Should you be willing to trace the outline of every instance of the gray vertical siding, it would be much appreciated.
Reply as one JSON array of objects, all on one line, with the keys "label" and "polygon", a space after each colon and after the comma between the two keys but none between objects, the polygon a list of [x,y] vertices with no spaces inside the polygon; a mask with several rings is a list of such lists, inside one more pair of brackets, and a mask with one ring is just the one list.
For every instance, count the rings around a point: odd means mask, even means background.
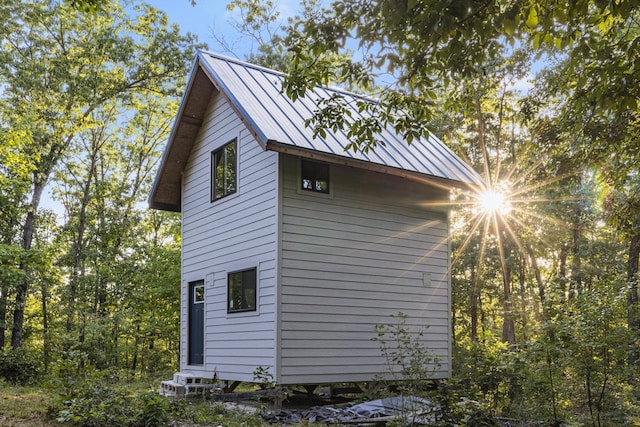
[{"label": "gray vertical siding", "polygon": [[389,316],[401,311],[408,316],[407,325],[414,330],[423,330],[422,344],[441,360],[435,376],[444,378],[450,374],[450,317],[448,221],[446,211],[426,208],[420,203],[448,197],[448,192],[438,191],[391,176],[332,164],[332,197],[297,190],[299,158],[284,155],[281,159],[282,170],[281,281],[280,298],[279,379],[281,383],[315,383],[368,381],[387,370],[378,342],[371,341],[375,336],[374,325],[390,323]]},{"label": "gray vertical siding", "polygon": [[[183,243],[182,272],[181,369],[209,377],[216,371],[219,378],[252,381],[255,369],[259,366],[273,370],[275,365],[275,347],[277,200],[278,154],[264,151],[223,97],[216,93],[209,104],[205,119],[184,172],[182,202],[182,235]],[[187,366],[187,314],[186,287],[188,282],[205,278],[206,307],[205,358],[205,366]],[[238,137],[239,164],[237,193],[210,203],[210,157],[212,151],[233,139]],[[227,290],[227,273],[253,267],[258,268],[258,311],[228,314],[226,310]]]}]

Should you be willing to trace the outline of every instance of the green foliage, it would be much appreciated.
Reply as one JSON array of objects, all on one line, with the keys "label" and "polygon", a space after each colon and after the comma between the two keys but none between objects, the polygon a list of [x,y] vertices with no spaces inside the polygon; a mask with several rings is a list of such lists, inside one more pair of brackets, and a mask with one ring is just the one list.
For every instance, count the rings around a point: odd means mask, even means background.
[{"label": "green foliage", "polygon": [[433,377],[433,372],[437,370],[439,366],[438,358],[427,348],[422,340],[424,331],[413,328],[407,325],[408,316],[401,312],[390,316],[390,324],[375,325],[377,335],[373,340],[379,344],[382,355],[387,365],[387,373],[381,380],[385,381],[389,375],[392,381],[399,381],[401,390],[405,393],[420,395],[426,388],[426,382]]},{"label": "green foliage", "polygon": [[160,396],[156,391],[148,391],[148,392],[134,396],[136,397],[129,402],[137,409],[134,415],[131,425],[136,427],[151,426],[160,426],[167,425],[171,409],[170,402],[166,397]]},{"label": "green foliage", "polygon": [[[46,1],[42,2],[3,2],[0,32],[3,48],[0,52],[0,82],[3,88],[0,112],[4,126],[0,133],[3,142],[0,157],[3,162],[1,178],[2,244],[19,243],[26,252],[51,244],[73,248],[60,261],[60,268],[69,267],[67,284],[56,296],[41,282],[42,327],[48,354],[54,335],[47,303],[56,297],[66,305],[57,312],[66,314],[65,330],[69,334],[78,323],[78,313],[105,314],[109,302],[104,290],[113,286],[122,277],[113,270],[113,264],[105,266],[96,261],[97,256],[118,262],[132,249],[122,242],[137,238],[131,231],[136,203],[145,199],[141,195],[150,185],[150,171],[159,157],[160,146],[168,132],[183,80],[194,51],[192,36],[180,36],[179,29],[170,26],[166,15],[144,4],[127,10],[118,1],[89,1],[67,2]],[[27,274],[31,266],[21,265],[24,277],[12,291],[10,306],[4,285],[0,305],[3,328],[6,307],[13,308],[12,347],[22,346],[30,319],[25,313],[31,308],[36,276]],[[39,237],[42,213],[39,207],[45,187],[53,179],[59,188],[64,188],[68,223],[58,232]],[[92,9],[90,14],[79,13],[73,6]],[[85,162],[88,170],[76,165]],[[86,224],[96,225],[90,231]],[[15,186],[5,185],[12,180]]]},{"label": "green foliage", "polygon": [[259,384],[262,389],[273,387],[275,384],[273,379],[273,375],[270,373],[270,369],[262,366],[258,366],[253,373],[253,380]]},{"label": "green foliage", "polygon": [[[274,379],[268,367],[258,366],[253,373],[253,380],[258,383],[260,388],[263,390],[267,390],[266,398],[271,401],[273,407],[279,410],[281,407],[283,402],[287,400],[293,393],[292,388],[278,384],[274,382]],[[257,398],[262,399],[262,395],[258,395]]]},{"label": "green foliage", "polygon": [[57,412],[57,421],[62,422],[70,422],[76,425],[91,426],[109,426],[116,425],[136,427],[141,426],[166,426],[170,418],[170,403],[168,399],[153,391],[131,396],[122,391],[96,384],[81,395],[73,397],[63,402],[63,408]]},{"label": "green foliage", "polygon": [[100,371],[87,367],[87,355],[80,352],[68,352],[65,359],[56,364],[54,374],[50,385],[56,396],[53,401],[51,411],[56,414],[56,419],[60,422],[69,422],[76,425],[93,426],[105,426],[118,425],[135,427],[140,426],[160,426],[167,425],[171,415],[172,409],[169,399],[159,395],[156,391],[132,392],[119,385],[120,380],[115,372],[110,370]]},{"label": "green foliage", "polygon": [[[177,28],[169,25],[166,15],[144,4],[125,9],[118,1],[3,2],[0,35],[3,44],[0,77],[4,89],[1,97],[0,158],[0,325],[4,347],[6,326],[12,327],[12,346],[26,345],[42,346],[45,361],[55,358],[54,347],[89,353],[88,363],[95,367],[131,367],[138,372],[175,367],[177,362],[178,323],[179,267],[179,219],[174,215],[147,211],[142,207],[152,180],[152,173],[171,126],[183,83],[195,49],[191,36],[182,36]],[[52,194],[65,210],[60,218],[38,208],[46,184],[51,182]],[[100,5],[87,13],[77,11],[87,5]]]},{"label": "green foliage", "polygon": [[175,420],[179,423],[185,423],[189,425],[221,425],[235,427],[259,427],[269,425],[259,415],[237,408],[230,407],[223,402],[211,402],[199,400],[187,399],[178,399],[171,401],[171,411]]},{"label": "green foliage", "polygon": [[[627,0],[612,4],[587,0],[570,3],[554,3],[552,7],[541,1],[510,1],[471,4],[438,0],[400,2],[392,0],[369,1],[361,0],[339,0],[324,8],[312,5],[288,27],[284,42],[291,64],[284,88],[289,97],[298,98],[319,84],[343,84],[375,92],[382,106],[379,120],[374,126],[356,120],[345,123],[333,119],[341,116],[320,110],[309,124],[326,129],[338,126],[345,132],[357,128],[365,132],[354,132],[355,147],[366,149],[377,146],[376,127],[391,127],[411,138],[431,131],[423,124],[442,115],[434,101],[440,95],[445,103],[445,115],[450,109],[465,108],[457,99],[439,93],[466,86],[464,82],[495,77],[494,63],[518,46],[532,50],[526,56],[558,55],[557,77],[564,80],[552,87],[541,85],[539,105],[548,106],[549,92],[560,94],[575,131],[579,131],[578,120],[595,112],[611,119],[611,112],[627,123],[637,123],[638,72],[636,51],[640,42],[637,20],[637,0]],[[401,102],[396,92],[415,99],[411,103]],[[356,45],[360,54],[342,56]],[[598,126],[603,133],[610,131],[611,126]],[[405,116],[416,120],[401,121]],[[376,89],[374,82],[382,86]]]},{"label": "green foliage", "polygon": [[630,425],[638,414],[634,404],[634,395],[628,383],[626,357],[629,330],[626,326],[626,287],[623,281],[600,281],[591,282],[591,290],[582,292],[564,305],[545,326],[544,332],[520,347],[509,349],[503,344],[484,337],[482,342],[460,341],[454,350],[454,369],[457,385],[470,399],[482,402],[495,413],[522,420],[534,420],[557,424],[572,421],[586,422],[591,425]]},{"label": "green foliage", "polygon": [[33,383],[39,380],[43,370],[42,357],[34,351],[23,347],[23,348],[3,350],[0,351],[0,379],[3,379],[13,384],[21,385],[25,385]]},{"label": "green foliage", "polygon": [[22,248],[12,245],[0,244],[0,282],[6,285],[12,285],[14,286],[24,278],[24,271],[19,266],[25,262],[25,252]]},{"label": "green foliage", "polygon": [[501,353],[506,349],[503,344],[496,342],[491,342],[487,340],[483,343],[474,342],[472,341],[461,343],[454,349],[454,371],[468,393],[467,396],[472,399],[482,400],[495,410],[497,405],[501,402],[501,397],[502,383],[505,377],[504,373],[501,368],[499,359]]},{"label": "green foliage", "polygon": [[376,326],[377,336],[373,339],[380,344],[381,352],[388,366],[388,374],[379,379],[381,383],[386,385],[385,394],[397,395],[398,391],[403,396],[422,396],[431,401],[431,406],[408,409],[409,413],[402,414],[390,425],[405,425],[418,415],[430,420],[428,425],[439,426],[466,425],[481,426],[497,426],[496,422],[485,407],[478,402],[469,398],[473,393],[468,384],[462,385],[433,379],[433,372],[438,369],[438,360],[422,341],[423,331],[415,331],[407,325],[407,317],[403,312],[390,316],[392,322]]},{"label": "green foliage", "polygon": [[434,419],[429,425],[445,427],[448,426],[466,426],[491,427],[499,425],[488,409],[477,401],[468,398],[468,390],[459,384],[455,384],[450,381],[441,381],[437,383],[437,387],[429,393],[429,397],[435,404],[433,408],[428,414]]},{"label": "green foliage", "polygon": [[618,283],[597,282],[594,290],[577,296],[570,306],[571,313],[563,323],[558,336],[565,344],[561,357],[565,358],[563,364],[569,377],[574,379],[569,384],[574,403],[576,399],[589,411],[582,416],[589,417],[594,425],[603,425],[622,424],[624,420],[624,400],[620,396],[631,398],[626,386],[626,345],[629,341],[628,336],[629,331],[624,322],[626,310],[626,289]]},{"label": "green foliage", "polygon": [[111,0],[66,0],[72,7],[82,12],[87,13],[95,13],[103,9],[103,7]]},{"label": "green foliage", "polygon": [[[112,382],[107,379],[108,386],[104,387],[114,390],[122,390],[127,393],[123,399],[114,397],[120,392],[110,394],[104,390],[100,393],[104,403],[123,404],[121,413],[117,417],[111,416],[115,423],[110,425],[135,426],[207,426],[218,425],[244,427],[251,426],[265,426],[269,425],[259,415],[228,406],[221,402],[215,402],[199,399],[168,399],[159,395],[154,391],[150,391],[147,382],[123,380]],[[40,388],[8,385],[0,381],[0,415],[3,425],[18,425],[61,426],[54,418],[61,406],[50,404],[52,394],[50,390],[44,390]],[[68,421],[62,425],[95,426],[105,425],[102,420],[95,417],[91,419],[79,416],[77,421]],[[112,412],[105,408],[93,411],[93,415],[103,412]],[[96,396],[92,402],[100,403]],[[82,410],[78,405],[77,410]],[[66,415],[72,416],[67,411]],[[154,386],[158,384],[156,379]]]}]

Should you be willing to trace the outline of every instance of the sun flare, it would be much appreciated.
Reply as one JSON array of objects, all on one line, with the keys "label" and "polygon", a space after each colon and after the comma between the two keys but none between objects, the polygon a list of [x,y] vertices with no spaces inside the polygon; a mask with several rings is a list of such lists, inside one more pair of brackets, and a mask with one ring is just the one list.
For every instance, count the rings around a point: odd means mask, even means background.
[{"label": "sun flare", "polygon": [[499,191],[493,190],[486,190],[479,193],[477,197],[477,201],[478,205],[482,211],[488,214],[493,214],[498,213],[503,215],[508,213],[511,209],[510,204],[505,194]]}]

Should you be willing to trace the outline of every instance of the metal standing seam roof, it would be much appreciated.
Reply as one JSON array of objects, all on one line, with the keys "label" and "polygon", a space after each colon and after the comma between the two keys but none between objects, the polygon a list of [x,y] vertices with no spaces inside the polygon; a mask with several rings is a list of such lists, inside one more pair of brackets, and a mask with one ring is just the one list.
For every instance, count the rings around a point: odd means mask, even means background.
[{"label": "metal standing seam roof", "polygon": [[357,101],[364,100],[374,103],[376,100],[334,88],[318,87],[293,102],[282,91],[285,74],[279,72],[206,51],[199,51],[155,180],[149,198],[149,207],[180,212],[181,177],[192,147],[203,120],[207,104],[217,90],[228,99],[231,105],[265,149],[295,154],[403,176],[418,176],[437,185],[448,187],[485,187],[484,182],[480,175],[455,154],[441,141],[433,135],[413,140],[410,145],[392,129],[384,129],[378,137],[385,143],[366,153],[344,149],[351,142],[344,131],[326,131],[326,137],[313,136],[313,129],[304,125],[305,121],[311,118],[320,107],[318,101],[340,93],[347,106],[352,106],[352,120],[363,115],[357,108]]},{"label": "metal standing seam roof", "polygon": [[330,155],[349,158],[475,186],[483,186],[484,182],[480,176],[441,141],[433,135],[416,139],[409,145],[404,138],[392,129],[385,129],[379,137],[386,145],[380,145],[366,153],[344,149],[350,142],[345,132],[327,130],[326,137],[313,136],[313,129],[304,124],[319,108],[317,100],[338,93],[343,96],[346,104],[353,106],[352,117],[362,116],[356,105],[357,99],[374,100],[341,90],[322,87],[317,87],[295,102],[290,100],[282,91],[284,74],[279,72],[209,52],[199,51],[198,57],[234,105],[251,125],[262,144],[276,143]]}]

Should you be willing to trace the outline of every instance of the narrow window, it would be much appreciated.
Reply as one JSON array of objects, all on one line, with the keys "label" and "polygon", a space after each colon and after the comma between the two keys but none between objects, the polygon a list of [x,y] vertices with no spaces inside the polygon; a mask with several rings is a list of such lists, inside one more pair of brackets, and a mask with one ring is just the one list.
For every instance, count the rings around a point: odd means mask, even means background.
[{"label": "narrow window", "polygon": [[255,268],[234,272],[228,274],[228,312],[251,311],[256,311],[256,268]]},{"label": "narrow window", "polygon": [[329,165],[327,164],[314,162],[302,159],[301,162],[301,188],[305,190],[324,193],[329,193]]},{"label": "narrow window", "polygon": [[236,161],[237,145],[236,138],[222,147],[212,153],[211,158],[211,174],[212,178],[211,189],[211,200],[212,202],[231,194],[235,193],[237,188],[237,165]]},{"label": "narrow window", "polygon": [[201,284],[194,287],[194,303],[203,303],[205,299],[204,284]]}]

